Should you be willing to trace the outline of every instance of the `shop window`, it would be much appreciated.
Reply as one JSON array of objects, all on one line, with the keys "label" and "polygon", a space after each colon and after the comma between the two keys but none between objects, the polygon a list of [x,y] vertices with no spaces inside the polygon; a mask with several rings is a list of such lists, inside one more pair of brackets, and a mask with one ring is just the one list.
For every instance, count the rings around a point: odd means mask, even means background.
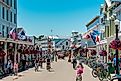
[{"label": "shop window", "polygon": [[9,13],[7,9],[6,11],[6,19],[8,22],[9,19],[9,15],[8,17]]},{"label": "shop window", "polygon": [[6,8],[2,7],[2,18],[5,19],[5,9]]},{"label": "shop window", "polygon": [[66,42],[66,45],[68,45],[68,42]]}]

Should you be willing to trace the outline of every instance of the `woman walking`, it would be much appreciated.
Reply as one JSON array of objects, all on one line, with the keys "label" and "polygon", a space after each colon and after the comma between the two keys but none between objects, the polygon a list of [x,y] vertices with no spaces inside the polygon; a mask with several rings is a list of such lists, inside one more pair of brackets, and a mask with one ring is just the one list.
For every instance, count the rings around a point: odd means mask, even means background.
[{"label": "woman walking", "polygon": [[39,71],[38,70],[39,62],[38,58],[37,60],[36,58],[34,64],[35,62],[35,72]]}]

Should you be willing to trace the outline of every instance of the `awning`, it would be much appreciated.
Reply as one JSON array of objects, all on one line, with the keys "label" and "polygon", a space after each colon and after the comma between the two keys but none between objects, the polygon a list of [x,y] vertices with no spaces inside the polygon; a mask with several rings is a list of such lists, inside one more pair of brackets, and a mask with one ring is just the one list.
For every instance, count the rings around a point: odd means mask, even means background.
[{"label": "awning", "polygon": [[106,44],[107,42],[107,40],[102,40],[98,43],[97,44],[97,45]]}]

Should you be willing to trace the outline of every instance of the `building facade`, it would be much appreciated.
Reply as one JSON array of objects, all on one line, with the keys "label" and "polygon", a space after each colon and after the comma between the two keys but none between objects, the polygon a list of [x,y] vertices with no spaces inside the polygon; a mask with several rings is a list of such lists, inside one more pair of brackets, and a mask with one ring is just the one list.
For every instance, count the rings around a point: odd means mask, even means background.
[{"label": "building facade", "polygon": [[[101,4],[100,13],[100,25],[101,31],[100,29],[101,33],[101,39],[100,44],[97,45],[97,49],[100,50],[105,49],[107,51],[107,55],[105,59],[103,60],[108,62],[109,61],[108,57],[115,54],[115,50],[114,50],[110,48],[109,47],[110,42],[115,39],[115,32],[116,34],[115,30],[116,32],[115,27],[115,22],[114,22],[116,18],[120,18],[119,15],[120,17],[119,11],[117,12],[113,11],[115,10],[120,6],[121,2],[121,1],[113,0],[110,1],[111,4],[109,8],[109,3],[106,2],[106,0],[102,6]],[[117,15],[115,15],[116,12]],[[119,37],[120,39],[120,36]]]},{"label": "building facade", "polygon": [[14,27],[17,28],[17,0],[0,0],[0,34],[1,32],[0,36],[1,34],[0,38],[1,37],[9,38],[9,34],[10,30],[12,30]]},{"label": "building facade", "polygon": [[96,38],[92,39],[94,38],[91,37],[95,35],[91,34],[95,31],[99,31],[100,27],[99,28],[100,22],[99,23],[100,20],[100,16],[97,16],[89,22],[86,26],[87,28],[87,32],[84,34],[86,35],[85,38],[87,35],[90,36],[88,40],[86,40],[87,45],[88,49],[93,49],[94,48],[95,50],[96,46],[97,42],[96,43]]}]

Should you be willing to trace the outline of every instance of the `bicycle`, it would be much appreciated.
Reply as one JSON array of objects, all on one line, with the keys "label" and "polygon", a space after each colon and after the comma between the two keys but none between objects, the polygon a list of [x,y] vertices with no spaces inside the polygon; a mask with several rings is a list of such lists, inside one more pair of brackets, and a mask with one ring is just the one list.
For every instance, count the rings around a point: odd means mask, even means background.
[{"label": "bicycle", "polygon": [[105,70],[101,70],[101,71],[98,75],[99,80],[102,81],[105,79],[111,80],[111,76],[109,72]]},{"label": "bicycle", "polygon": [[99,71],[100,72],[101,67],[97,67],[97,65],[95,65],[92,71],[92,76],[95,78],[99,77],[98,76]]}]

